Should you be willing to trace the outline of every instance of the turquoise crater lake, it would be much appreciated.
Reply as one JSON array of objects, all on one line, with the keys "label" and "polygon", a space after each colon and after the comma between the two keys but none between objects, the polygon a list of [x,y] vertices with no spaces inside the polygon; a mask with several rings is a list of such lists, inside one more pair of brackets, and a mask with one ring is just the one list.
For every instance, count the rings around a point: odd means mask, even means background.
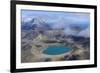
[{"label": "turquoise crater lake", "polygon": [[50,46],[44,50],[43,53],[49,55],[58,55],[66,53],[72,50],[69,48],[67,48],[63,46]]}]

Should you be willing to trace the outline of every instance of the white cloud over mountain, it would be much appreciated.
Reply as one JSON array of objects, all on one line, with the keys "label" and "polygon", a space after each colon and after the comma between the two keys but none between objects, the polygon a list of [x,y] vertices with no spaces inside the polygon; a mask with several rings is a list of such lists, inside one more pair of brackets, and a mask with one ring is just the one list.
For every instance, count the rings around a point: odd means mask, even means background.
[{"label": "white cloud over mountain", "polygon": [[77,36],[88,37],[90,37],[90,28],[89,27],[79,32]]}]

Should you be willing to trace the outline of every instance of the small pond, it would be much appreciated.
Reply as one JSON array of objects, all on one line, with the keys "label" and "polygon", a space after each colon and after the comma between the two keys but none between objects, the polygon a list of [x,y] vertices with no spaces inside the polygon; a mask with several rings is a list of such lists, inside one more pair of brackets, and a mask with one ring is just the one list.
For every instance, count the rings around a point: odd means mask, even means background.
[{"label": "small pond", "polygon": [[72,50],[69,48],[67,48],[63,46],[50,46],[44,50],[43,53],[49,55],[58,55],[63,54]]}]

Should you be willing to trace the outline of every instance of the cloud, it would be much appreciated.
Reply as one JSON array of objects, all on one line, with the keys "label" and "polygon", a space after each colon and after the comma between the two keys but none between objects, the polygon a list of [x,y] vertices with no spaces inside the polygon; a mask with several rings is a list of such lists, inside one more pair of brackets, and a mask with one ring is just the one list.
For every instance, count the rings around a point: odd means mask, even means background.
[{"label": "cloud", "polygon": [[81,37],[87,37],[85,38],[90,37],[90,28],[88,27],[85,29],[79,31],[75,30],[71,29],[73,28],[68,27],[64,29],[64,33],[67,37],[67,35],[71,35]]},{"label": "cloud", "polygon": [[77,36],[88,37],[90,37],[90,28],[89,27],[79,32]]},{"label": "cloud", "polygon": [[22,18],[22,22],[30,22],[33,18],[34,17],[23,16]]},{"label": "cloud", "polygon": [[67,35],[71,35],[76,36],[77,34],[77,32],[69,27],[68,27],[64,29],[64,34]]},{"label": "cloud", "polygon": [[63,18],[59,18],[55,20],[52,24],[52,28],[55,29],[59,29],[64,28],[69,25],[67,23]]}]

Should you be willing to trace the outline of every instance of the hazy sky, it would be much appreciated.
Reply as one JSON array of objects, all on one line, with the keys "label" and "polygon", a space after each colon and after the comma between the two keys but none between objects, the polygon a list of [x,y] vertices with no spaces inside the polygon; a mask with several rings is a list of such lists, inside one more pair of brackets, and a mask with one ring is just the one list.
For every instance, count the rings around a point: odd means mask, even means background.
[{"label": "hazy sky", "polygon": [[27,10],[22,10],[22,18],[36,17],[42,18],[43,19],[48,22],[52,21],[50,22],[57,21],[60,19],[61,19],[66,22],[68,23],[69,21],[70,25],[72,23],[76,23],[80,24],[84,23],[89,24],[89,22],[90,18],[89,13],[81,13],[77,12],[79,13],[71,12],[55,12],[51,11],[53,12],[49,11],[41,11]]}]

